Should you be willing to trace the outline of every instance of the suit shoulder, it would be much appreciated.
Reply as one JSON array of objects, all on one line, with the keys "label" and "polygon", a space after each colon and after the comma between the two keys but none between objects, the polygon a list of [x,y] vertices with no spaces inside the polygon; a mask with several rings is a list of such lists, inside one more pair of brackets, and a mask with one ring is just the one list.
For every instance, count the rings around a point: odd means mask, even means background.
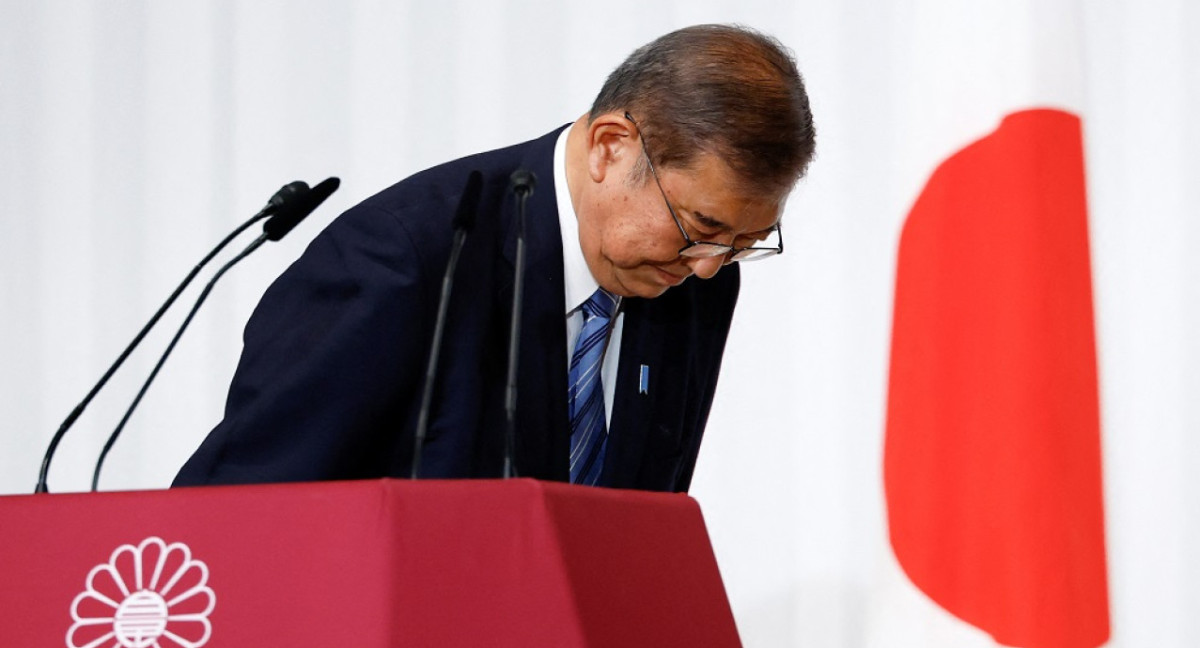
[{"label": "suit shoulder", "polygon": [[529,164],[530,157],[552,152],[554,144],[563,127],[533,140],[463,157],[428,168],[404,179],[363,201],[360,206],[381,210],[402,218],[417,213],[428,216],[431,209],[446,219],[451,219],[468,177],[472,171],[479,171],[484,175],[485,195],[500,195],[506,190],[511,172]]}]

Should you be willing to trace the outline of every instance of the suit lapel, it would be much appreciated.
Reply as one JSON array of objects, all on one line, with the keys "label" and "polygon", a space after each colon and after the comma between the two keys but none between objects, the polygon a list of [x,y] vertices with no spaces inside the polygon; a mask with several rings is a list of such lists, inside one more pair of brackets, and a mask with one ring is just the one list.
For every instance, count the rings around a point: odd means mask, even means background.
[{"label": "suit lapel", "polygon": [[[665,321],[654,317],[654,304],[644,299],[626,299],[623,306],[625,314],[617,379],[615,390],[606,467],[606,482],[614,488],[636,488],[647,438],[652,432],[656,411],[661,409],[673,391],[663,384],[663,380],[670,380],[668,368],[663,365],[664,353],[668,332]],[[643,372],[647,382],[643,390]]]}]

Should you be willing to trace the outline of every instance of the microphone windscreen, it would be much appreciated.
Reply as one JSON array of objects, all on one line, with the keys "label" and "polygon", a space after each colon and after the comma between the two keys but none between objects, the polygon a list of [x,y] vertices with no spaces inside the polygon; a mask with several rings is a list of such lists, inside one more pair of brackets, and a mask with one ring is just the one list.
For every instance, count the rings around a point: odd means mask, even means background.
[{"label": "microphone windscreen", "polygon": [[527,195],[532,195],[537,180],[535,174],[525,169],[517,169],[510,177],[510,184],[512,191],[519,194],[523,193]]},{"label": "microphone windscreen", "polygon": [[331,195],[340,186],[340,180],[334,176],[323,181],[295,200],[289,201],[273,216],[264,223],[263,229],[268,240],[277,241],[281,239]]},{"label": "microphone windscreen", "polygon": [[340,187],[340,179],[336,177],[330,177],[314,186],[305,200],[311,201],[310,212],[321,204],[333,193]]},{"label": "microphone windscreen", "polygon": [[483,179],[480,171],[474,170],[469,175],[454,218],[453,225],[454,230],[470,231],[474,225],[480,202],[482,193]]},{"label": "microphone windscreen", "polygon": [[270,199],[264,211],[269,214],[275,213],[285,204],[302,196],[309,191],[309,186],[306,182],[297,180],[287,184],[280,188]]}]

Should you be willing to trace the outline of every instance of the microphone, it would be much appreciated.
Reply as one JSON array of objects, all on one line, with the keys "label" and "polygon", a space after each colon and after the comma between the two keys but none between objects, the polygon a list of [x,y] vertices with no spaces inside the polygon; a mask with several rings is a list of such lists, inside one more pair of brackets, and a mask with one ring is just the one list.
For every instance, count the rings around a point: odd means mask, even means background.
[{"label": "microphone", "polygon": [[263,237],[271,241],[277,241],[281,239],[340,187],[340,179],[336,177],[331,177],[319,183],[308,192],[297,199],[283,206],[263,225]]},{"label": "microphone", "polygon": [[515,465],[515,421],[517,397],[517,375],[525,267],[525,225],[527,200],[532,195],[536,182],[536,176],[528,170],[519,169],[510,176],[510,188],[515,197],[517,205],[516,224],[516,241],[514,283],[510,331],[508,371],[506,383],[505,402],[505,425],[503,477],[507,479],[516,476]]},{"label": "microphone", "polygon": [[523,169],[517,169],[510,177],[511,190],[519,197],[527,197],[532,195],[536,182],[536,176],[533,172]]},{"label": "microphone", "polygon": [[297,192],[291,197],[282,201],[275,212],[264,224],[263,233],[217,271],[201,292],[191,309],[118,424],[108,438],[100,454],[94,470],[91,489],[94,493],[98,488],[98,482],[105,459],[131,416],[183,334],[219,279],[232,267],[269,240],[278,241],[329,197],[340,186],[340,179],[331,176],[306,192]]},{"label": "microphone", "polygon": [[478,211],[482,193],[482,174],[477,170],[470,172],[452,224],[454,235],[451,251],[443,279],[440,299],[428,359],[414,441],[411,478],[418,479],[424,443],[427,435],[429,412],[445,326],[455,270],[467,235],[473,227]]},{"label": "microphone", "polygon": [[270,198],[267,204],[256,216],[251,222],[255,222],[263,217],[277,213],[280,209],[291,204],[295,200],[309,190],[309,185],[303,181],[294,181],[282,187]]},{"label": "microphone", "polygon": [[256,222],[280,212],[289,210],[301,198],[309,192],[309,186],[304,181],[294,181],[280,188],[257,213],[230,233],[192,269],[87,394],[60,425],[48,446],[43,459],[34,493],[48,493],[47,479],[51,461],[61,440],[97,394],[168,309],[204,266],[208,264],[228,243]]}]

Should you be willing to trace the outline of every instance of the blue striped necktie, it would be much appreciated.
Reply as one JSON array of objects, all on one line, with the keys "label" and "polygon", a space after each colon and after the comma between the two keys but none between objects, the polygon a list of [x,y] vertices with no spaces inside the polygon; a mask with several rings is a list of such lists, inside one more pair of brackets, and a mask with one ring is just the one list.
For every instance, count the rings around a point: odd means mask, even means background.
[{"label": "blue striped necktie", "polygon": [[603,467],[607,437],[604,400],[600,374],[610,325],[618,299],[600,287],[582,306],[584,322],[570,363],[568,396],[571,428],[570,478],[572,483],[596,485],[599,481]]}]

